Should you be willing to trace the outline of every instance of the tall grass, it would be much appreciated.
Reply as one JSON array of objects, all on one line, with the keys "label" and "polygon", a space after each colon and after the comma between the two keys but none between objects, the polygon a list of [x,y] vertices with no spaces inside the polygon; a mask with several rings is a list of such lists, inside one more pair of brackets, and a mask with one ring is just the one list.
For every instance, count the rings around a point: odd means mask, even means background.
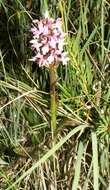
[{"label": "tall grass", "polygon": [[[42,1],[21,1],[17,0],[13,1],[1,0],[0,3],[0,91],[0,182],[0,189],[10,189],[17,190],[23,189],[27,190],[36,189],[59,189],[71,189],[75,190],[80,189],[86,190],[93,189],[110,189],[110,184],[109,180],[110,172],[110,147],[109,143],[110,139],[110,23],[109,19],[110,5],[109,1],[100,0],[96,1],[90,0],[84,1],[78,0]],[[55,18],[61,17],[64,23],[63,28],[69,34],[66,38],[67,43],[66,48],[69,54],[70,60],[65,67],[60,64],[57,70],[58,74],[57,79],[57,102],[58,106],[57,115],[56,146],[51,147],[52,139],[50,124],[50,114],[49,75],[48,70],[44,69],[38,68],[37,64],[31,63],[28,60],[32,55],[29,42],[31,35],[29,31],[31,24],[32,18],[42,18],[45,9],[48,9],[51,16]],[[54,163],[56,169],[56,177],[54,176]],[[55,164],[53,161],[53,154],[55,157]]]}]

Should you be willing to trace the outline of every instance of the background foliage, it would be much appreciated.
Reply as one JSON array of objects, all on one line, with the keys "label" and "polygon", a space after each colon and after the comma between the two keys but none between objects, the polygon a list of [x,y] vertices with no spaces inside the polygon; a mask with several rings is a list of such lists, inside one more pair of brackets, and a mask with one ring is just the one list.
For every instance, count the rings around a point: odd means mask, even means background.
[{"label": "background foliage", "polygon": [[[105,0],[70,0],[48,1],[38,0],[40,1],[30,0],[0,0],[0,167],[0,189],[10,189],[17,190],[23,189],[28,190],[43,189],[58,190],[70,189],[74,190],[78,189],[87,190],[92,189],[96,190],[101,189],[110,189],[110,183],[109,179],[110,173],[110,147],[109,143],[110,137],[110,19],[110,2]],[[31,35],[29,31],[31,26],[31,22],[33,18],[41,18],[45,8],[49,10],[51,16],[55,18],[61,17],[64,23],[63,28],[68,34],[66,39],[67,43],[66,48],[69,54],[70,61],[66,67],[59,65],[58,69],[57,94],[58,98],[57,102],[58,106],[56,138],[56,145],[52,148],[52,141],[50,125],[50,116],[49,111],[50,107],[49,98],[49,77],[48,70],[40,68],[35,63],[30,63],[28,59],[32,57],[32,53],[29,42]]]}]

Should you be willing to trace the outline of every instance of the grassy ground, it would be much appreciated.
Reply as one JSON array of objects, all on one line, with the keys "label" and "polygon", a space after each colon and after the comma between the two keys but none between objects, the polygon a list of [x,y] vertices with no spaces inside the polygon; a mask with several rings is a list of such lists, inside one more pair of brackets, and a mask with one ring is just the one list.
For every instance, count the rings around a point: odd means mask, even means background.
[{"label": "grassy ground", "polygon": [[[25,1],[21,0],[10,1],[6,0],[0,0],[0,190],[44,190],[98,190],[110,190],[110,147],[109,143],[110,139],[110,19],[110,0],[60,0],[48,1],[42,0],[36,1],[29,0]],[[68,34],[66,39],[67,43],[66,49],[68,50],[70,60],[67,66],[59,65],[57,76],[57,92],[58,99],[56,140],[56,144],[52,147],[52,134],[50,126],[50,115],[49,74],[47,69],[38,67],[36,63],[31,63],[27,60],[32,57],[32,53],[29,42],[31,35],[29,31],[31,24],[32,18],[41,18],[44,10],[48,8],[51,16],[55,18],[62,17],[64,24],[63,28]]]}]

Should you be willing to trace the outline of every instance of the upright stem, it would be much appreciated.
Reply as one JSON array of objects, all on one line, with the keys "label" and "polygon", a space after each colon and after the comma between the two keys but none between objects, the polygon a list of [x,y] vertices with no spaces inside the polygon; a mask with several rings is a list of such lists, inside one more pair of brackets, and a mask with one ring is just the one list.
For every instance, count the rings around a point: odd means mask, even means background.
[{"label": "upright stem", "polygon": [[50,109],[51,113],[51,126],[52,132],[54,132],[56,128],[56,111],[57,107],[56,98],[56,66],[55,65],[51,65],[50,68],[50,89],[51,103],[51,111]]},{"label": "upright stem", "polygon": [[[50,89],[51,105],[50,111],[51,115],[51,123],[52,139],[52,148],[55,144],[55,140],[56,141],[55,137],[56,121],[57,106],[56,97],[56,67],[55,65],[51,65],[50,68]],[[57,185],[56,174],[56,160],[55,155],[53,155],[53,159],[54,175],[54,188],[57,189]]]}]

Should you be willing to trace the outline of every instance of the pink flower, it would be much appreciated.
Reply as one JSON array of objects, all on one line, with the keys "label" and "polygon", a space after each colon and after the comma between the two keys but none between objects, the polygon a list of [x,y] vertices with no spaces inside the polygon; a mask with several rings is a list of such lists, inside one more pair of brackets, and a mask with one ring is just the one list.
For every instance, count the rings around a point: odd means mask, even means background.
[{"label": "pink flower", "polygon": [[57,40],[55,39],[53,38],[55,37],[51,37],[49,41],[48,42],[51,48],[55,49],[56,47]]},{"label": "pink flower", "polygon": [[55,58],[54,55],[51,54],[47,59],[48,64],[49,64],[53,63]]},{"label": "pink flower", "polygon": [[70,60],[68,56],[68,53],[67,52],[63,52],[61,58],[62,63],[65,64]]},{"label": "pink flower", "polygon": [[33,22],[32,27],[30,31],[31,31],[33,35],[33,39],[30,41],[32,49],[34,53],[34,57],[29,61],[33,61],[39,64],[39,66],[48,66],[51,64],[57,64],[61,62],[64,64],[66,64],[66,63],[69,59],[66,52],[64,52],[64,44],[65,46],[64,38],[66,34],[63,32],[62,27],[62,20],[59,18],[55,20],[52,18],[45,18],[40,20],[33,20]]},{"label": "pink flower", "polygon": [[42,49],[42,54],[45,55],[49,52],[49,46],[47,44],[43,46]]}]

